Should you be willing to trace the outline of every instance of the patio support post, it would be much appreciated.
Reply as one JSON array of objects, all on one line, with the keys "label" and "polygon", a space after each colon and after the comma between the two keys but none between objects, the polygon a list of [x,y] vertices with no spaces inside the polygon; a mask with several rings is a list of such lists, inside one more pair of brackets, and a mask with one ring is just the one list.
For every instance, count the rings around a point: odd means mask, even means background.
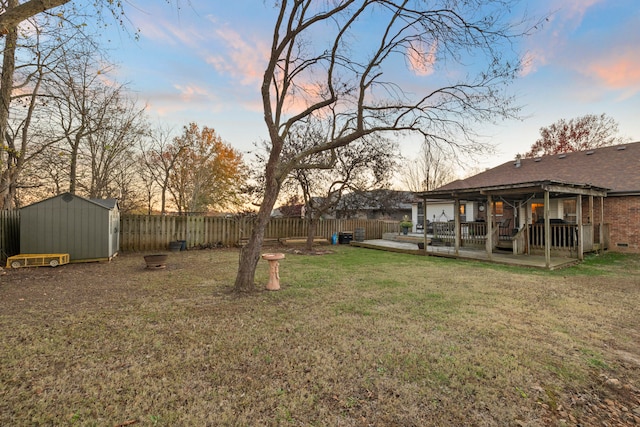
[{"label": "patio support post", "polygon": [[490,194],[487,197],[487,224],[486,249],[488,260],[491,261],[492,257],[493,243],[492,239],[493,235],[493,211],[492,198]]},{"label": "patio support post", "polygon": [[600,218],[599,237],[600,241],[599,250],[599,254],[603,254],[604,252],[604,202],[604,198],[602,195],[600,198]]},{"label": "patio support post", "polygon": [[530,250],[529,246],[530,242],[530,235],[531,229],[529,226],[529,202],[525,202],[524,211],[524,216],[525,220],[524,224],[525,230],[525,238],[524,249],[523,253],[528,254],[526,255],[530,254]]},{"label": "patio support post", "polygon": [[544,225],[545,247],[545,266],[549,269],[551,265],[551,243],[550,220],[550,197],[549,190],[545,190],[544,197]]},{"label": "patio support post", "polygon": [[596,236],[596,229],[594,213],[594,196],[589,194],[588,201],[587,224],[591,224],[591,241],[590,243],[592,251],[595,248]]},{"label": "patio support post", "polygon": [[578,232],[578,239],[577,252],[578,259],[582,261],[584,258],[583,224],[582,213],[582,195],[578,195],[576,199],[577,222]]},{"label": "patio support post", "polygon": [[428,255],[428,249],[427,251],[428,246],[427,227],[428,218],[427,217],[427,199],[425,196],[423,199],[423,241],[424,253]]},{"label": "patio support post", "polygon": [[455,255],[459,257],[461,223],[460,225],[460,199],[456,198],[454,201],[454,243]]}]

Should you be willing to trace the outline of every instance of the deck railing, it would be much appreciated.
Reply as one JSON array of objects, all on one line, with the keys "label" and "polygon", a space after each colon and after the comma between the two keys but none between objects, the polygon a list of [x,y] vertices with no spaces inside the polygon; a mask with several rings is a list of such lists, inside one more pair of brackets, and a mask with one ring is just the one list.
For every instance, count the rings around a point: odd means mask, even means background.
[{"label": "deck railing", "polygon": [[469,222],[461,224],[461,242],[466,245],[484,245],[486,238],[487,228],[487,224],[483,222]]},{"label": "deck railing", "polygon": [[432,222],[431,224],[433,231],[433,237],[437,239],[442,239],[446,241],[451,240],[452,242],[455,236],[455,231],[454,222]]},{"label": "deck railing", "polygon": [[[464,246],[483,246],[486,240],[487,226],[486,222],[462,222],[460,225],[461,244]],[[433,222],[429,224],[428,230],[428,234],[432,234],[433,238],[441,240],[444,242],[453,243],[455,239],[455,223],[451,220],[446,222]]]},{"label": "deck railing", "polygon": [[528,239],[529,231],[528,227],[523,227],[512,237],[512,246],[514,254],[519,255],[526,253],[527,249],[527,245],[526,243]]},{"label": "deck railing", "polygon": [[[550,224],[550,228],[551,250],[573,250],[577,248],[578,240],[578,228],[576,224]],[[545,229],[544,224],[530,224],[530,245],[531,249],[545,249]]]},{"label": "deck railing", "polygon": [[[509,240],[514,242],[514,253],[525,253],[528,248],[532,250],[543,250],[545,246],[544,224],[531,224],[518,230],[512,229],[504,229],[497,224],[494,227],[494,233],[492,237],[494,244],[502,240]],[[551,249],[555,251],[572,251],[577,250],[578,242],[578,228],[576,224],[550,224]],[[462,222],[460,226],[460,241],[462,246],[482,246],[486,243],[487,223],[483,222]],[[429,224],[428,231],[432,231],[433,238],[452,244],[455,240],[455,224],[452,220],[447,222],[434,222]],[[593,250],[593,242],[597,243],[599,239],[599,225],[585,224],[583,228],[584,252]]]}]

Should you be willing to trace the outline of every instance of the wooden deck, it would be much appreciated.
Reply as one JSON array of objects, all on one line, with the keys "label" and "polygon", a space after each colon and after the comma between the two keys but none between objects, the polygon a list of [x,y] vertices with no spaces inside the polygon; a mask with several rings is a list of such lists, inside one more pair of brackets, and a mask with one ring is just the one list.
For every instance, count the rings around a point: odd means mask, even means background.
[{"label": "wooden deck", "polygon": [[[454,247],[450,246],[427,246],[427,251],[426,255],[452,258],[465,259],[517,266],[540,268],[546,269],[545,258],[543,255],[516,255],[506,252],[495,252],[491,254],[491,260],[485,250],[461,248],[456,256]],[[360,242],[351,241],[351,245],[364,248],[375,249],[417,255],[425,255],[425,251],[418,248],[417,244],[413,243],[377,239]],[[580,262],[575,258],[552,256],[551,261],[550,269],[554,270],[571,266]]]}]

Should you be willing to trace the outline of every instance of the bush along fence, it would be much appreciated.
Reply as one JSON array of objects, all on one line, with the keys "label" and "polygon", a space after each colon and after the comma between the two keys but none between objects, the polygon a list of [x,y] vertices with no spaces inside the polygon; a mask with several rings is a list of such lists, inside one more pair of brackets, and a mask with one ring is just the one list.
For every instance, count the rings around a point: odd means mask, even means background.
[{"label": "bush along fence", "polygon": [[0,260],[3,265],[7,257],[15,255],[19,253],[19,241],[20,237],[19,220],[19,211],[15,210],[2,210],[0,213]]},{"label": "bush along fence", "polygon": [[[253,218],[237,218],[194,216],[165,216],[121,215],[120,251],[135,251],[166,250],[171,242],[184,241],[186,247],[238,246],[244,243],[250,236],[253,226]],[[337,219],[316,221],[315,236],[325,238],[330,241],[334,233],[354,233],[359,230],[359,236],[369,239],[380,239],[385,232],[396,232],[398,228],[397,221]],[[265,232],[265,239],[307,238],[308,220],[297,218],[273,218],[269,223]]]}]

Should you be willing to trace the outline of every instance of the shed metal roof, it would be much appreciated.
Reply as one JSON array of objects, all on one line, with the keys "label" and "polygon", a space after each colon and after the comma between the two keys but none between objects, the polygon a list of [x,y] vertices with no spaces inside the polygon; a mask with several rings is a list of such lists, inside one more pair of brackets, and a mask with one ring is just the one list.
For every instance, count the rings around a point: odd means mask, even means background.
[{"label": "shed metal roof", "polygon": [[106,209],[111,210],[117,207],[117,199],[89,199],[67,192],[65,192],[39,201],[23,207],[22,209],[37,205],[58,198],[62,198],[69,201],[75,198],[94,204]]}]

